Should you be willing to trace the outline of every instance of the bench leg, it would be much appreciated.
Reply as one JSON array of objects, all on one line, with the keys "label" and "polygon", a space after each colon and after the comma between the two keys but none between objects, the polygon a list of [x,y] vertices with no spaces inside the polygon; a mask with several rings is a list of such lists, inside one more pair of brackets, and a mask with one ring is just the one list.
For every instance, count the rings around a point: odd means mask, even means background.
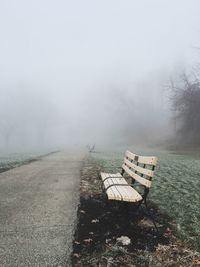
[{"label": "bench leg", "polygon": [[136,211],[138,211],[143,202],[143,201],[144,200],[140,201],[139,202],[136,206]]},{"label": "bench leg", "polygon": [[107,209],[109,206],[109,201],[106,193],[103,189],[102,198],[103,202],[103,206]]},{"label": "bench leg", "polygon": [[148,215],[152,221],[157,232],[158,234],[159,232],[155,222],[154,218],[149,209],[145,198],[144,201],[144,202],[147,212]]}]

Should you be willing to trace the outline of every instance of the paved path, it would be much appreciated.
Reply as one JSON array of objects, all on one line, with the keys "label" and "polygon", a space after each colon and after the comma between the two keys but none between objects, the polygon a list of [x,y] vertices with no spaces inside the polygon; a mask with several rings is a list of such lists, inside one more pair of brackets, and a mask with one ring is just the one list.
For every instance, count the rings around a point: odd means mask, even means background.
[{"label": "paved path", "polygon": [[83,155],[77,152],[68,151],[52,154],[38,161],[8,171],[0,174],[0,266],[10,267],[47,266],[71,266],[69,259],[72,247],[72,240],[76,216],[76,212],[79,196],[79,183],[81,162]]}]

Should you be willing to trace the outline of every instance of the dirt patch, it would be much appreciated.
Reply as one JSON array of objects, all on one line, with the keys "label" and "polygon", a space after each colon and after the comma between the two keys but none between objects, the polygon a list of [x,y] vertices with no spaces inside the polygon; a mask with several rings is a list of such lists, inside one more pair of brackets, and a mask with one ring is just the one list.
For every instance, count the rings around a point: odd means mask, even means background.
[{"label": "dirt patch", "polygon": [[200,260],[197,253],[186,248],[183,242],[177,239],[169,228],[165,217],[161,215],[154,205],[149,202],[150,210],[156,221],[160,233],[157,233],[152,222],[148,217],[144,208],[137,209],[133,204],[120,202],[108,202],[102,192],[101,182],[97,176],[101,167],[101,162],[89,156],[84,162],[81,173],[80,200],[80,205],[78,211],[78,222],[74,240],[72,261],[74,266],[199,266]]}]

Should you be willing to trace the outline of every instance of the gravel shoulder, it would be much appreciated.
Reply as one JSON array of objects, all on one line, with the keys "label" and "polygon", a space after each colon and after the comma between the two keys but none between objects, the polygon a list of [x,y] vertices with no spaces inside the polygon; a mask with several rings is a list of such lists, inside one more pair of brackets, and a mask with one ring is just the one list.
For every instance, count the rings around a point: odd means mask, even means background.
[{"label": "gravel shoulder", "polygon": [[72,266],[69,259],[72,249],[72,242],[79,198],[79,193],[80,171],[84,152],[78,151],[65,151],[52,154],[30,164],[21,166],[0,174],[0,266]]}]

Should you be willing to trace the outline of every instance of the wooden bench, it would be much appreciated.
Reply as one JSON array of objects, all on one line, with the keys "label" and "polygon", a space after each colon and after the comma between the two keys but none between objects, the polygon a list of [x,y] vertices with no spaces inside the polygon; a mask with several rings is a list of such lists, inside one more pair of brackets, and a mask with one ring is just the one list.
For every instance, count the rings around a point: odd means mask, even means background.
[{"label": "wooden bench", "polygon": [[[128,202],[132,202],[140,204],[144,203],[147,209],[149,216],[150,214],[147,206],[146,199],[150,188],[152,184],[152,178],[154,174],[154,170],[157,163],[157,157],[151,156],[140,156],[133,153],[129,151],[126,151],[124,161],[121,168],[121,172],[114,173],[100,172],[100,176],[102,181],[104,192],[106,193],[108,200],[123,201]],[[139,184],[142,188],[140,193],[136,188]],[[128,182],[127,178],[131,179],[131,183]],[[153,219],[154,224],[157,230],[157,228]]]}]

